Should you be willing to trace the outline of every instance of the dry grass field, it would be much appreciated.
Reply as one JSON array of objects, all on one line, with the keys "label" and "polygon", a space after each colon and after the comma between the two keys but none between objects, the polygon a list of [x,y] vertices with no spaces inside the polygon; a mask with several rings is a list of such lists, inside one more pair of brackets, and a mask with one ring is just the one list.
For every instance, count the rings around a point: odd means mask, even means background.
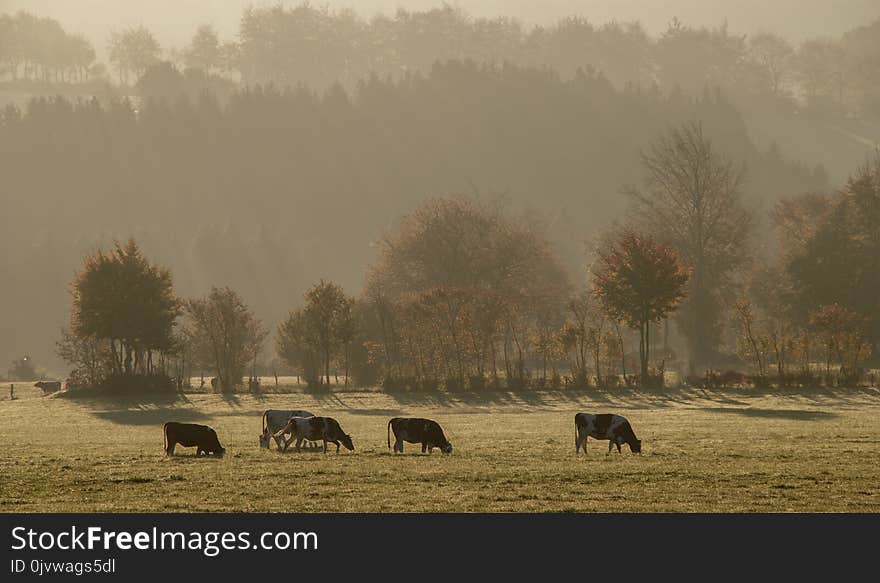
[{"label": "dry grass field", "polygon": [[[343,512],[617,512],[880,511],[880,390],[785,393],[670,391],[649,395],[623,391],[571,393],[424,395],[350,392],[327,395],[284,394],[225,398],[204,393],[164,401],[72,399],[41,396],[38,390],[17,385],[17,400],[8,399],[8,385],[2,385],[0,407],[0,512],[188,512],[192,511]],[[304,408],[337,418],[356,443],[354,453],[282,453],[258,449],[261,412],[268,408]],[[606,455],[607,443],[590,440],[590,456],[574,456],[573,416],[576,411],[621,413],[629,418],[644,447],[643,455]],[[408,445],[406,454],[391,455],[386,447],[386,423],[391,416],[424,416],[439,420],[456,449],[451,456],[420,454],[418,445]],[[225,459],[195,458],[193,449],[179,448],[176,457],[163,456],[162,423],[171,420],[205,423],[214,426],[227,452]]]}]

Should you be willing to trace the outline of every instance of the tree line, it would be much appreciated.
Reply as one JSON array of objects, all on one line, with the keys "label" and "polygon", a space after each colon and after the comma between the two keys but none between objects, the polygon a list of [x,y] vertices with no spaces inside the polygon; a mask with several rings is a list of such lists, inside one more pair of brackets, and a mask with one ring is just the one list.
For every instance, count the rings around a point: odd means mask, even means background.
[{"label": "tree line", "polygon": [[[564,373],[570,384],[601,384],[613,375],[592,377],[585,359],[566,371],[562,355],[572,348],[562,337],[572,329],[564,326],[567,309],[576,309],[577,299],[567,303],[571,286],[540,233],[509,218],[499,207],[464,198],[433,199],[407,218],[401,232],[386,241],[383,259],[376,265],[362,297],[350,297],[335,283],[320,281],[304,294],[302,304],[277,326],[274,350],[283,365],[313,387],[329,387],[342,368],[344,383],[381,384],[385,389],[446,390],[559,386]],[[73,282],[70,324],[63,329],[55,350],[72,368],[68,382],[73,389],[103,389],[117,392],[190,388],[193,373],[208,371],[216,388],[227,393],[245,385],[259,391],[258,361],[269,333],[235,290],[215,287],[205,296],[189,299],[176,298],[168,269],[149,263],[133,239],[87,256]],[[625,233],[611,244],[595,277],[594,301],[583,296],[583,306],[597,307],[622,325],[640,329],[640,374],[623,378],[630,383],[645,383],[651,373],[647,329],[676,308],[689,275],[672,249],[647,236]],[[465,242],[456,237],[463,230],[471,232]],[[259,373],[268,368],[260,362]]]},{"label": "tree line", "polygon": [[96,54],[92,44],[83,36],[67,33],[56,20],[49,18],[41,18],[22,11],[12,15],[0,13],[0,79],[4,76],[14,81],[37,81],[59,83],[78,83],[86,81],[96,72],[95,68]]},{"label": "tree line", "polygon": [[755,374],[757,383],[797,384],[820,377],[830,384],[859,382],[866,362],[876,362],[880,328],[880,305],[877,300],[877,291],[880,287],[880,230],[880,156],[879,152],[861,165],[838,192],[784,197],[772,209],[771,216],[779,241],[779,252],[775,256],[756,263],[745,280],[741,295],[734,304],[734,317],[740,332],[736,352]]},{"label": "tree line", "polygon": [[[682,90],[688,95],[697,95],[707,87],[720,87],[738,103],[755,102],[792,107],[795,97],[813,112],[857,111],[874,116],[880,115],[880,20],[855,29],[837,38],[812,38],[796,44],[773,32],[735,34],[724,25],[715,28],[691,27],[673,17],[666,31],[654,38],[638,22],[595,24],[580,16],[567,17],[550,26],[528,26],[510,17],[476,18],[457,7],[446,5],[422,11],[398,10],[396,14],[365,19],[346,9],[335,11],[305,3],[294,7],[248,8],[242,15],[237,38],[223,41],[211,25],[201,25],[183,49],[163,48],[152,32],[140,25],[111,32],[106,52],[119,84],[132,85],[158,64],[201,71],[206,76],[229,75],[246,85],[274,83],[280,86],[303,84],[322,90],[338,82],[349,88],[371,74],[382,78],[429,71],[436,61],[471,60],[477,63],[513,63],[523,66],[547,66],[570,78],[579,69],[598,71],[619,89],[629,84],[647,89],[656,85],[663,91]],[[91,73],[106,77],[106,68],[95,61],[95,49],[84,38],[65,33],[57,21],[21,13],[0,16],[0,63],[8,78],[83,82]]]},{"label": "tree line", "polygon": [[580,68],[598,71],[618,87],[631,84],[647,87],[658,85],[666,92],[678,88],[690,95],[698,94],[706,87],[719,86],[737,99],[787,100],[802,92],[808,108],[826,110],[844,107],[877,115],[880,110],[877,60],[880,55],[880,20],[853,30],[839,38],[812,38],[796,44],[775,33],[735,34],[724,25],[715,28],[691,27],[673,17],[666,31],[654,38],[637,22],[594,24],[584,17],[570,16],[548,26],[527,26],[511,17],[474,18],[458,7],[446,5],[420,12],[400,10],[393,16],[377,16],[367,21],[348,10],[334,11],[305,4],[294,7],[250,8],[243,14],[233,62],[247,84],[270,81],[326,87],[335,82],[353,83],[368,74],[397,76],[403,71],[426,71],[438,60],[469,59],[479,62],[508,62],[529,66],[548,66],[568,77]]},{"label": "tree line", "polygon": [[[379,241],[379,256],[369,269],[361,294],[350,296],[339,285],[322,280],[310,288],[275,328],[274,351],[282,365],[314,387],[329,386],[341,369],[344,382],[411,390],[612,386],[663,387],[668,369],[691,373],[687,382],[849,386],[860,382],[877,345],[880,321],[876,298],[880,231],[880,155],[863,165],[838,192],[827,196],[803,195],[780,200],[772,211],[781,252],[768,260],[754,254],[754,213],[743,204],[743,170],[716,149],[699,123],[685,123],[658,136],[642,153],[643,185],[625,187],[631,211],[623,223],[610,224],[591,247],[581,286],[570,279],[540,223],[511,214],[502,202],[466,196],[431,198],[409,213]],[[143,386],[144,379],[182,388],[195,370],[211,370],[222,390],[235,390],[249,370],[249,388],[258,390],[259,362],[269,333],[236,291],[220,287],[197,299],[175,300],[169,270],[149,264],[134,241],[89,255],[73,283],[71,322],[59,343],[59,353],[74,366],[73,378],[84,385]],[[705,368],[737,371],[722,379]]]}]

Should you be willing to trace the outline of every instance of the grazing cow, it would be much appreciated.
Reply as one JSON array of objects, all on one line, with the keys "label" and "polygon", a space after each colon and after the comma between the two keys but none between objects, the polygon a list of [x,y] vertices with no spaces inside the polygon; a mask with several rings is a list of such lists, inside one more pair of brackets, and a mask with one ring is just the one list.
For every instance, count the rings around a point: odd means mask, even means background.
[{"label": "grazing cow", "polygon": [[223,456],[225,452],[219,441],[215,430],[209,426],[189,423],[167,422],[163,426],[166,455],[173,455],[176,444],[186,447],[197,447],[196,456],[202,453]]},{"label": "grazing cow", "polygon": [[[285,426],[274,434],[276,438],[281,437],[286,433],[291,433],[291,440],[296,437],[296,448],[297,452],[301,451],[302,440],[317,441],[323,441],[323,450],[326,454],[328,442],[336,444],[338,454],[340,447],[340,441],[348,450],[353,451],[354,447],[351,437],[342,430],[339,424],[335,419],[328,417],[292,417]],[[290,441],[285,441],[284,451],[288,448]]]},{"label": "grazing cow", "polygon": [[612,452],[612,447],[616,445],[619,453],[621,453],[621,443],[627,443],[633,453],[641,453],[641,442],[634,433],[629,422],[625,417],[614,414],[599,414],[577,413],[575,417],[576,438],[575,442],[577,455],[582,445],[585,455],[587,451],[587,437],[602,440],[609,440],[608,454]]},{"label": "grazing cow", "polygon": [[452,453],[452,445],[446,438],[441,427],[436,421],[422,418],[392,418],[388,424],[388,447],[391,448],[390,435],[393,430],[395,441],[393,451],[403,453],[405,441],[411,443],[422,443],[422,453],[432,453],[434,447],[438,447],[444,455]]},{"label": "grazing cow", "polygon": [[259,438],[260,448],[270,449],[270,437],[274,438],[276,445],[279,450],[282,448],[281,443],[284,442],[286,448],[289,443],[293,438],[292,435],[289,440],[282,437],[276,437],[274,434],[282,428],[286,426],[289,420],[293,417],[301,417],[306,418],[315,416],[313,413],[303,410],[267,410],[263,413],[262,420],[262,432]]},{"label": "grazing cow", "polygon": [[43,393],[47,393],[54,392],[61,390],[61,381],[39,381],[34,384],[35,387],[42,389]]}]

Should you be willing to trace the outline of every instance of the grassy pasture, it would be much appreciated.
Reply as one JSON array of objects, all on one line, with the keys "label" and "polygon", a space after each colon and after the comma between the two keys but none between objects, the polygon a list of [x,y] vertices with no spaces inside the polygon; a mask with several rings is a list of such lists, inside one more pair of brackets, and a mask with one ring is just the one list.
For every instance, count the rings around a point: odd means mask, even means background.
[{"label": "grassy pasture", "polygon": [[[327,395],[284,394],[225,398],[207,393],[163,401],[44,398],[38,389],[17,384],[15,401],[8,399],[8,384],[0,387],[0,512],[146,511],[169,512],[207,511],[280,512],[365,511],[391,512],[628,511],[699,512],[880,511],[880,391],[873,389],[797,393],[693,392],[667,391],[661,395],[641,395],[633,392],[427,395],[350,392]],[[261,412],[267,408],[305,408],[337,418],[355,440],[355,453],[282,453],[257,449]],[[590,456],[574,458],[574,412],[618,412],[627,416],[643,442],[644,454],[605,455],[608,443],[590,440]],[[452,456],[421,456],[418,445],[408,445],[405,455],[390,455],[386,446],[386,423],[391,416],[424,416],[439,420],[456,449]],[[179,447],[175,458],[164,457],[161,424],[169,419],[213,425],[228,453],[224,459],[194,458],[192,449]]]}]

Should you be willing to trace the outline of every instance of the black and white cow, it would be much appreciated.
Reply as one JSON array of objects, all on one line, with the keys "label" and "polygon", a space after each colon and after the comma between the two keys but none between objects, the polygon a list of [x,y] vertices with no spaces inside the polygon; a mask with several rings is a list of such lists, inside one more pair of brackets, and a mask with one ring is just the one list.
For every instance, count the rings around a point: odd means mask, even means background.
[{"label": "black and white cow", "polygon": [[209,426],[189,423],[167,422],[163,427],[165,449],[166,455],[173,455],[176,444],[186,447],[197,447],[196,455],[207,454],[214,454],[220,456],[225,455],[225,449],[221,445],[214,429]]},{"label": "black and white cow", "polygon": [[391,448],[390,435],[393,430],[395,437],[393,452],[404,452],[404,442],[415,443],[422,443],[422,453],[431,453],[434,447],[438,447],[443,454],[452,454],[452,445],[446,438],[441,427],[436,421],[422,418],[392,418],[388,424],[388,447]]},{"label": "black and white cow", "polygon": [[282,449],[282,441],[285,449],[293,438],[287,439],[275,435],[281,428],[285,427],[292,417],[301,417],[305,418],[314,417],[314,414],[305,410],[266,410],[262,416],[262,432],[259,437],[260,448],[270,449],[270,437],[274,439],[279,450]]},{"label": "black and white cow", "polygon": [[284,451],[288,448],[290,442],[294,437],[296,441],[296,451],[301,451],[302,440],[317,441],[323,441],[323,452],[326,453],[328,442],[336,444],[338,454],[341,442],[348,450],[353,451],[354,447],[351,437],[342,430],[338,422],[330,417],[292,417],[284,427],[275,433],[274,437],[280,437],[287,433],[291,433],[291,440],[285,442]]},{"label": "black and white cow", "polygon": [[587,453],[587,437],[602,440],[609,440],[608,454],[612,452],[612,447],[616,445],[619,453],[621,453],[621,443],[627,443],[633,453],[641,453],[641,441],[636,436],[628,420],[624,416],[613,414],[599,414],[577,413],[575,417],[576,438],[575,442],[577,454],[582,446],[585,454]]}]

